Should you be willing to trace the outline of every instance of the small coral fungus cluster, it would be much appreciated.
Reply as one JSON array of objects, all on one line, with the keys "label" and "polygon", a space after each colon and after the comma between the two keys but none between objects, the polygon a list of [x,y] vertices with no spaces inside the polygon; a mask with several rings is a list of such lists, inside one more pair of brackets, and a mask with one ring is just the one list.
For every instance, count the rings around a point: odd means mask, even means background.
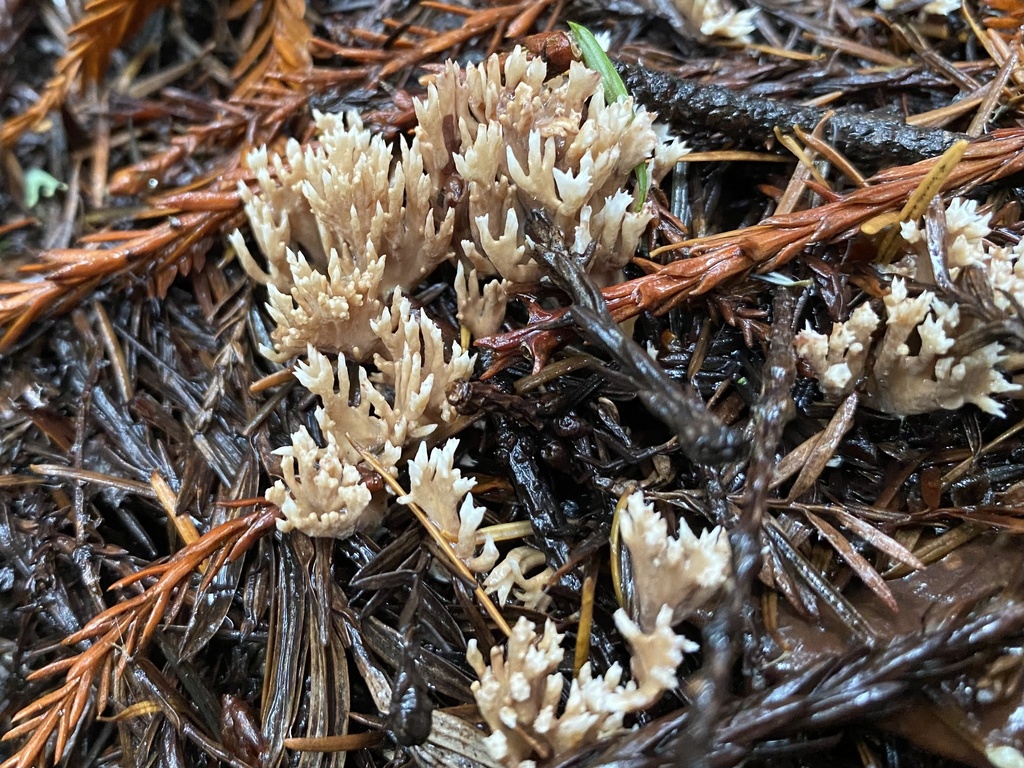
[{"label": "small coral fungus cluster", "polygon": [[[1004,410],[992,395],[1019,392],[1020,386],[1005,379],[1009,354],[1001,342],[983,340],[985,323],[1015,315],[1024,300],[1024,249],[1019,245],[1007,249],[987,243],[989,216],[979,213],[975,201],[954,199],[945,210],[932,212],[935,225],[927,231],[913,222],[902,224],[901,235],[911,252],[903,260],[885,269],[893,275],[889,289],[881,298],[884,321],[872,303],[860,304],[846,322],[834,324],[829,337],[808,328],[796,336],[797,351],[809,363],[825,394],[839,398],[852,392],[863,379],[867,403],[887,413],[902,416],[925,413],[939,409],[956,409],[970,402],[988,413],[1001,416]],[[911,292],[910,284],[921,288]],[[968,303],[956,301],[966,296]]]},{"label": "small coral fungus cluster", "polygon": [[636,622],[621,608],[614,613],[615,625],[632,649],[631,680],[623,684],[623,670],[615,663],[601,676],[594,676],[589,663],[583,665],[571,682],[564,707],[560,707],[565,680],[558,670],[563,660],[562,637],[549,619],[539,636],[533,623],[522,617],[515,626],[506,651],[492,647],[489,666],[471,639],[467,656],[479,679],[472,687],[480,712],[492,732],[485,742],[492,756],[509,766],[528,768],[535,763],[528,758],[538,750],[545,756],[558,755],[574,747],[622,731],[625,714],[646,709],[679,684],[676,673],[684,652],[697,651],[697,645],[673,632],[672,628],[717,595],[730,575],[731,550],[720,527],[696,537],[682,520],[677,538],[668,535],[666,520],[644,501],[642,492],[634,492],[628,496],[623,510],[622,531],[633,573],[632,584],[639,604],[631,606]]},{"label": "small coral fungus cluster", "polygon": [[[445,261],[453,267],[462,340],[492,333],[503,324],[507,283],[537,281],[544,269],[532,259],[523,226],[529,212],[544,211],[572,252],[589,255],[588,274],[599,284],[616,280],[654,215],[649,205],[637,205],[647,190],[628,191],[637,164],[648,164],[651,178],[660,179],[685,151],[679,143],[663,143],[653,129],[653,116],[624,99],[608,105],[599,75],[575,62],[564,75],[548,79],[545,62],[518,50],[464,69],[450,63],[430,81],[425,99],[416,103],[417,128],[411,142],[400,138],[395,146],[364,128],[357,116],[317,115],[317,139],[305,147],[292,140],[281,157],[257,150],[249,158],[257,185],[241,188],[253,233],[267,266],[259,267],[240,232],[231,241],[251,277],[266,285],[274,327],[264,355],[281,363],[298,357],[293,374],[321,402],[315,413],[319,436],[301,427],[281,449],[281,477],[266,495],[282,511],[281,529],[337,538],[376,528],[388,504],[386,492],[368,480],[367,454],[391,474],[405,468],[410,490],[395,501],[415,505],[450,542],[457,557],[503,605],[512,597],[531,609],[544,610],[552,571],[539,551],[520,545],[502,556],[488,532],[480,529],[486,511],[469,492],[476,482],[457,467],[455,439],[438,446],[436,437],[456,416],[445,395],[452,385],[473,375],[475,358],[407,295]],[[615,622],[634,650],[633,679],[626,684],[617,665],[598,678],[586,665],[572,682],[568,702],[563,709],[560,636],[550,621],[540,636],[525,618],[516,625],[506,653],[494,647],[488,667],[473,643],[468,655],[482,682],[474,687],[480,710],[493,733],[487,743],[495,758],[508,765],[527,764],[538,743],[555,752],[622,728],[624,713],[648,707],[677,684],[676,667],[691,644],[671,628],[717,591],[729,574],[729,547],[720,530],[696,538],[682,522],[679,538],[669,538],[666,523],[637,493],[627,503],[623,533],[640,587],[633,617],[620,610]]]}]

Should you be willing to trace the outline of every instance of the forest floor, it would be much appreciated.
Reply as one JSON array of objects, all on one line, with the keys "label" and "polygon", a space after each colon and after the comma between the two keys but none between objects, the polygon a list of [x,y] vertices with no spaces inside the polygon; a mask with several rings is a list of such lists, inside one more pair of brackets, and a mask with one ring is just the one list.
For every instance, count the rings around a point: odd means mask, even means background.
[{"label": "forest floor", "polygon": [[[878,4],[841,0],[652,0],[479,2],[328,0],[0,0],[0,589],[0,766],[401,766],[652,766],[1024,766],[1024,420],[1024,259],[1021,4],[1015,0]],[[489,106],[472,102],[439,120],[425,209],[454,228],[435,262],[389,285],[411,299],[414,339],[391,358],[358,354],[347,325],[322,342],[288,347],[272,295],[288,270],[284,246],[305,251],[324,274],[333,245],[370,271],[374,260],[341,220],[375,221],[375,202],[337,191],[322,211],[304,200],[327,175],[284,186],[302,154],[338,141],[317,114],[353,111],[386,146],[392,174],[414,133],[425,142],[428,84],[445,80],[444,61],[494,67],[503,121],[526,101],[503,82],[519,44],[547,69],[528,129],[551,137],[556,204],[546,205],[536,174],[507,183],[492,222],[512,212],[517,264],[501,266],[473,205],[498,193],[472,179],[461,119],[486,123]],[[568,143],[619,89],[635,102],[634,124],[614,141],[595,132],[586,157],[625,158],[647,112],[691,150],[644,191],[650,168],[629,164],[584,211],[564,201],[589,178]],[[465,544],[453,498],[447,527],[431,511],[417,465],[419,445],[449,446],[482,516]],[[293,515],[330,478],[332,450],[347,457],[345,488],[363,493],[378,516],[357,521],[351,495],[330,537],[327,507],[313,505],[317,532]],[[504,311],[486,333],[469,330],[456,284],[470,263],[509,279],[491,285]],[[398,423],[411,342],[434,381],[434,422]],[[602,74],[576,111],[543,101],[585,61]],[[615,189],[634,203],[605,241],[586,251],[578,238],[609,202]],[[542,165],[508,123],[495,164]],[[435,242],[410,219],[392,232],[415,260]],[[383,422],[397,445],[344,443]],[[363,414],[337,436],[318,407]],[[446,389],[438,383],[468,346],[475,359]],[[605,61],[567,22],[607,36]],[[260,178],[256,148],[289,158]],[[632,536],[645,514],[661,515],[661,535]],[[651,630],[660,605],[676,610],[667,635]],[[328,394],[312,385],[316,360],[328,361]],[[503,564],[476,567],[488,535]],[[355,278],[322,276],[324,289],[344,293]],[[298,435],[313,436],[309,467],[300,455]],[[431,328],[443,355],[427,368]],[[412,182],[395,206],[413,209]],[[615,685],[615,664],[638,689]],[[345,162],[369,162],[368,143]],[[261,199],[277,218],[259,222]]]}]

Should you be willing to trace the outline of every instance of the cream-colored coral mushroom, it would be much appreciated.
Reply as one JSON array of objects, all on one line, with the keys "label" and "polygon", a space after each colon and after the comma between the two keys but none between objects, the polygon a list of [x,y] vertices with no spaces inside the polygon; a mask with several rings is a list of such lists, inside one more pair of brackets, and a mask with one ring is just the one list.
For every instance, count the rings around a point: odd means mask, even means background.
[{"label": "cream-colored coral mushroom", "polygon": [[[964,278],[964,270],[973,270],[973,280],[987,280],[991,293],[991,303],[1009,317],[1017,311],[1015,303],[1024,300],[1024,247],[1000,248],[988,242],[990,214],[979,212],[976,201],[953,199],[944,210],[944,242],[930,244],[927,230],[913,221],[901,224],[900,232],[911,253],[885,270],[894,275],[889,291],[883,297],[885,312],[884,334],[872,344],[872,337],[881,321],[869,305],[860,305],[847,322],[834,324],[829,338],[808,328],[796,336],[796,352],[808,362],[825,393],[837,397],[849,394],[863,378],[866,403],[892,415],[905,416],[943,409],[956,409],[971,402],[986,412],[1000,416],[1004,411],[993,395],[1019,392],[1020,386],[1008,381],[1003,371],[1008,359],[1004,346],[995,341],[979,345],[975,340],[984,322],[973,313],[939,298],[935,267],[942,268],[955,283]],[[936,287],[913,296],[908,293],[906,279]],[[943,255],[945,264],[932,264],[936,252]]]},{"label": "cream-colored coral mushroom", "polygon": [[746,40],[754,30],[754,16],[758,13],[756,8],[746,9],[738,11],[722,0],[674,0],[675,6],[686,19],[692,27],[700,31],[702,35],[709,37],[719,37]]},{"label": "cream-colored coral mushroom", "polygon": [[[385,509],[382,495],[377,497],[366,487],[358,468],[342,459],[337,443],[321,449],[303,427],[292,436],[292,443],[275,451],[282,459],[282,480],[276,481],[266,494],[267,500],[279,506],[283,516],[277,527],[282,531],[299,530],[308,535],[341,538],[349,536],[357,530],[371,528],[379,522]],[[391,445],[382,450],[381,461],[393,471],[400,452]]]},{"label": "cream-colored coral mushroom", "polygon": [[500,605],[504,606],[511,594],[528,608],[534,610],[544,610],[551,601],[544,591],[555,571],[549,565],[530,577],[525,575],[545,564],[545,555],[538,550],[528,546],[520,546],[511,550],[505,557],[485,578],[483,585],[487,593],[497,593]]},{"label": "cream-colored coral mushroom", "polygon": [[[946,304],[927,291],[910,300],[903,279],[896,278],[884,300],[888,316],[885,335],[877,351],[869,391],[871,403],[886,412],[902,416],[942,409],[956,409],[971,402],[986,412],[1002,417],[1003,407],[990,395],[1018,391],[1020,387],[1008,381],[999,370],[1006,358],[1003,346],[997,342],[988,343],[961,355],[949,354],[954,346],[961,321],[958,306]],[[907,342],[916,330],[920,349],[914,354]]]},{"label": "cream-colored coral mushroom", "polygon": [[476,533],[486,510],[475,505],[470,491],[476,483],[475,479],[462,476],[461,471],[454,467],[454,457],[459,440],[450,438],[441,449],[436,447],[428,453],[426,443],[421,442],[415,458],[408,463],[410,486],[409,493],[396,499],[400,504],[417,504],[438,529],[456,539],[454,550],[459,557],[473,573],[487,571],[493,567],[499,555],[492,537],[487,535],[480,554],[476,553]]},{"label": "cream-colored coral mushroom", "polygon": [[311,347],[307,351],[307,359],[298,363],[294,372],[296,379],[308,390],[319,397],[321,404],[315,411],[315,418],[327,441],[336,445],[340,456],[350,463],[355,464],[362,460],[352,441],[368,451],[377,452],[387,443],[400,446],[404,436],[395,423],[386,421],[370,411],[373,404],[384,402],[384,397],[374,389],[363,368],[358,369],[358,402],[354,405],[350,402],[351,384],[348,366],[343,356],[338,357],[337,374],[329,358]]},{"label": "cream-colored coral mushroom", "polygon": [[[597,243],[592,272],[605,281],[632,255],[653,213],[647,208],[635,212],[633,197],[624,191],[637,164],[655,159],[657,173],[665,172],[686,150],[678,143],[662,144],[652,128],[654,116],[639,108],[634,116],[631,99],[606,105],[599,75],[575,61],[567,73],[547,80],[546,62],[517,47],[503,61],[496,56],[463,71],[450,62],[429,84],[426,99],[415,104],[425,168],[437,173],[451,162],[467,186],[460,205],[466,206],[470,231],[457,239],[464,253],[481,275],[498,274],[514,282],[537,280],[542,269],[526,255],[522,230],[526,211],[543,207],[562,233],[566,243],[581,254],[592,240]],[[445,124],[456,128],[446,133]]]},{"label": "cream-colored coral mushroom", "polygon": [[650,630],[646,632],[636,623],[631,620],[624,609],[618,609],[613,617],[617,629],[630,646],[632,653],[630,667],[632,681],[615,692],[617,708],[633,711],[647,708],[657,702],[665,691],[675,688],[678,684],[676,672],[684,653],[698,651],[699,645],[673,632],[674,613],[670,605],[662,605]]},{"label": "cream-colored coral mushroom", "polygon": [[1017,306],[1024,306],[1024,240],[1009,248],[993,248],[988,251],[989,259],[983,270],[994,292],[993,298],[995,305],[1009,315],[1017,312]]},{"label": "cream-colored coral mushroom", "polygon": [[[995,341],[959,354],[955,349],[956,339],[974,327],[974,321],[964,321],[956,304],[950,305],[938,299],[930,290],[910,298],[903,278],[896,277],[883,300],[886,311],[885,333],[874,347],[874,358],[865,383],[866,403],[887,413],[904,416],[944,409],[957,409],[970,402],[992,415],[1003,415],[1002,407],[991,395],[1020,391],[1020,386],[1008,381],[1001,370],[1007,358],[1003,346]],[[879,321],[873,311],[862,310],[863,304],[846,323],[835,324],[829,340],[809,329],[801,332],[796,338],[796,350],[812,367],[824,392],[834,396],[846,395],[855,388],[867,358],[871,334]]]},{"label": "cream-colored coral mushroom", "polygon": [[[1008,314],[1017,312],[1013,301],[1024,305],[1024,245],[1019,242],[1010,248],[993,246],[986,238],[990,233],[991,212],[979,212],[977,201],[954,197],[945,209],[945,241],[934,248],[943,254],[951,278],[955,281],[960,277],[964,268],[973,267],[988,281],[993,293],[992,299],[997,307]],[[934,284],[925,229],[914,222],[901,224],[901,234],[912,249],[912,255],[890,269],[895,273],[926,284]]]},{"label": "cream-colored coral mushroom", "polygon": [[[296,528],[311,535],[343,537],[352,534],[357,525],[369,525],[379,518],[383,496],[378,492],[376,518],[363,514],[373,500],[356,466],[363,459],[355,445],[373,453],[392,472],[405,443],[428,435],[453,414],[444,397],[445,388],[459,378],[469,377],[475,360],[455,344],[448,362],[440,329],[424,314],[413,315],[410,302],[396,290],[391,310],[385,310],[378,321],[370,322],[371,330],[392,359],[375,357],[380,372],[374,377],[393,394],[390,400],[370,380],[364,367],[358,367],[358,397],[355,405],[350,401],[351,387],[348,363],[343,355],[338,357],[337,374],[329,358],[310,346],[305,360],[298,363],[294,375],[303,386],[321,399],[314,415],[328,445],[318,448],[304,428],[292,436],[292,444],[279,449],[284,477],[268,493],[268,499],[282,508],[284,530]],[[460,554],[477,570],[485,570],[495,563],[498,552],[491,541],[479,556],[474,556],[473,535],[484,512],[468,498],[462,509],[462,521],[449,529],[460,533]],[[420,497],[427,492],[424,488],[417,489]]]},{"label": "cream-colored coral mushroom", "polygon": [[[985,267],[990,257],[984,241],[990,232],[991,213],[979,213],[977,201],[961,198],[954,198],[945,209],[945,242],[940,245],[952,279],[958,277],[960,269],[967,266]],[[900,225],[900,232],[904,241],[914,247],[914,254],[908,267],[908,275],[923,282],[933,282],[935,278],[931,274],[931,266],[927,251],[927,235],[923,227],[911,220]],[[900,269],[894,269],[898,274]]]},{"label": "cream-colored coral mushroom", "polygon": [[[453,342],[449,360],[446,361],[446,350],[441,330],[424,312],[414,312],[410,301],[396,289],[390,308],[384,310],[379,319],[371,322],[372,329],[381,340],[386,356],[376,354],[373,361],[380,372],[376,379],[395,388],[397,404],[400,391],[409,393],[406,409],[421,414],[418,418],[420,423],[433,426],[453,420],[455,413],[447,398],[447,390],[457,381],[468,379],[472,374],[476,357],[462,350],[458,342]],[[421,437],[429,432],[413,432],[412,437]]]},{"label": "cream-colored coral mushroom", "polygon": [[827,337],[815,331],[809,326],[795,336],[795,347],[798,355],[808,361],[818,380],[823,392],[835,397],[842,396],[851,392],[864,372],[873,334],[881,321],[869,303],[864,303],[856,308],[847,322],[833,324],[832,333]]},{"label": "cream-colored coral mushroom", "polygon": [[[398,142],[401,160],[395,161],[392,150],[382,137],[364,129],[357,115],[316,115],[319,144],[303,148],[293,141],[286,148],[287,163],[275,156],[272,176],[265,149],[250,154],[249,162],[257,176],[258,195],[242,184],[239,189],[256,238],[267,259],[267,273],[257,266],[239,232],[230,239],[249,275],[268,286],[268,308],[276,326],[272,333],[274,348],[263,353],[279,362],[302,353],[309,344],[322,351],[340,353],[358,361],[367,360],[377,348],[377,338],[370,332],[369,321],[379,316],[385,296],[396,286],[411,289],[449,255],[454,215],[450,209],[443,217],[432,209],[437,180],[424,173],[417,143]],[[292,250],[293,240],[302,250]]]},{"label": "cream-colored coral mushroom", "polygon": [[571,682],[565,706],[558,712],[565,680],[558,670],[563,658],[562,635],[558,634],[552,621],[546,621],[543,635],[537,636],[535,625],[522,616],[514,627],[505,652],[492,646],[489,666],[485,663],[474,639],[469,642],[467,658],[480,680],[471,686],[481,715],[492,732],[484,741],[492,756],[510,768],[531,768],[536,747],[541,749],[545,758],[555,757],[580,745],[621,732],[625,713],[645,709],[658,701],[665,691],[678,686],[676,671],[685,651],[695,650],[695,646],[671,631],[669,611],[659,617],[654,634],[646,635],[620,610],[616,615],[616,623],[633,650],[632,670],[637,678],[622,685],[623,669],[616,663],[602,676],[594,676],[588,662]]},{"label": "cream-colored coral mushroom", "polygon": [[326,356],[310,348],[307,360],[298,364],[294,374],[301,384],[320,397],[321,403],[314,415],[326,440],[326,447],[318,446],[304,427],[293,433],[291,443],[275,451],[282,459],[282,477],[266,492],[267,499],[280,507],[284,518],[277,525],[283,531],[297,529],[309,535],[343,538],[362,528],[370,528],[378,522],[384,510],[384,493],[372,493],[366,486],[356,465],[363,459],[348,438],[374,453],[382,464],[393,472],[402,450],[390,441],[392,433],[387,423],[371,414],[368,393],[377,394],[367,379],[364,371],[360,368],[360,386],[363,395],[356,406],[349,403],[350,381],[344,356],[339,358],[336,389],[334,367]]},{"label": "cream-colored coral mushroom", "polygon": [[366,244],[388,258],[382,289],[386,293],[396,286],[408,291],[450,256],[450,244],[454,222],[454,210],[435,210],[438,189],[437,178],[424,171],[422,154],[415,139],[410,143],[403,138],[398,139],[398,159],[383,137],[364,129],[355,112],[343,116],[339,114],[315,114],[320,135],[320,150],[307,150],[304,154],[306,169],[302,190],[324,234],[325,245],[349,244],[354,248]]},{"label": "cream-colored coral mushroom", "polygon": [[[273,347],[261,346],[260,352],[269,359],[282,362],[302,352],[310,345],[319,350],[342,353],[356,360],[367,359],[379,342],[369,328],[369,321],[379,315],[382,306],[381,295],[385,261],[371,248],[359,264],[353,257],[350,249],[344,246],[341,253],[332,249],[326,258],[323,270],[313,266],[304,254],[286,247],[279,270],[283,270],[288,277],[267,282],[268,300],[267,309],[275,325],[271,332]],[[255,264],[240,233],[236,231],[228,237],[243,264]]]},{"label": "cream-colored coral mushroom", "polygon": [[640,490],[629,495],[620,520],[621,537],[629,553],[634,599],[634,613],[645,632],[655,631],[663,606],[669,606],[673,625],[685,619],[712,599],[725,584],[731,571],[731,551],[727,535],[720,527],[703,531],[698,538],[684,521],[680,518],[677,537],[669,537],[667,521],[645,500]]},{"label": "cream-colored coral mushroom", "polygon": [[[256,187],[239,187],[255,240],[266,257],[266,268],[258,266],[238,231],[230,237],[239,259],[253,278],[267,285],[274,347],[263,352],[278,362],[302,354],[308,346],[362,363],[381,350],[379,335],[372,334],[369,323],[378,318],[392,289],[411,290],[444,259],[469,259],[482,278],[496,274],[517,282],[537,280],[542,269],[528,257],[522,225],[527,211],[544,208],[560,229],[566,242],[580,254],[593,242],[592,274],[597,282],[609,283],[633,254],[653,214],[650,205],[635,211],[634,196],[625,191],[637,163],[650,163],[656,180],[686,151],[679,142],[661,142],[653,128],[653,116],[627,99],[606,106],[600,75],[575,62],[567,73],[548,80],[545,62],[518,47],[503,60],[497,56],[465,71],[450,62],[429,86],[426,99],[416,102],[418,125],[413,141],[398,140],[397,149],[363,127],[357,115],[316,115],[317,141],[307,147],[289,141],[283,158],[259,149],[248,156]],[[500,289],[490,286],[472,311],[469,284],[465,280],[462,305],[468,327],[478,325],[477,336],[501,323]],[[450,195],[438,195],[437,190],[459,188]]]},{"label": "cream-colored coral mushroom", "polygon": [[[543,207],[558,225],[567,244],[594,257],[587,263],[596,281],[608,282],[631,257],[654,213],[651,205],[636,211],[634,195],[627,192],[636,164],[648,163],[656,180],[686,151],[679,142],[663,142],[653,129],[653,115],[625,100],[606,105],[600,76],[576,61],[565,74],[548,79],[545,62],[518,47],[504,58],[496,56],[463,70],[451,62],[429,84],[426,99],[416,102],[416,138],[391,144],[364,128],[357,115],[315,115],[317,136],[308,147],[289,141],[282,157],[258,149],[247,158],[256,183],[238,188],[266,266],[258,265],[238,231],[230,239],[240,261],[253,278],[267,286],[273,348],[263,353],[279,362],[306,354],[295,370],[299,381],[322,400],[315,414],[325,442],[320,447],[303,431],[281,450],[286,476],[271,491],[293,526],[326,531],[353,531],[358,508],[369,509],[365,487],[356,480],[360,456],[349,440],[393,464],[403,446],[426,437],[455,416],[445,394],[452,383],[471,376],[475,360],[455,342],[446,347],[440,327],[403,296],[446,259],[458,261],[459,320],[477,337],[498,330],[504,311],[503,282],[493,281],[481,288],[478,281],[497,274],[508,280],[535,280],[542,270],[528,258],[522,224],[527,212]],[[547,568],[529,578],[525,574],[542,565],[530,549],[519,549],[494,570],[488,583],[505,599],[513,592],[530,607],[543,607]],[[470,504],[458,529],[480,512]],[[357,395],[351,392],[351,376],[357,376]],[[326,354],[337,355],[337,373]],[[371,359],[377,370],[371,375],[365,366]],[[466,548],[466,559],[479,558]]]},{"label": "cream-colored coral mushroom", "polygon": [[479,338],[496,333],[500,328],[505,315],[507,300],[505,292],[509,284],[506,280],[493,280],[481,285],[475,268],[466,271],[461,260],[458,264],[454,285],[457,298],[457,318],[461,326],[465,327],[473,338]]},{"label": "cream-colored coral mushroom", "polygon": [[[450,360],[445,361],[445,348],[440,329],[423,313],[413,313],[410,302],[396,290],[391,309],[384,310],[380,318],[370,323],[372,332],[389,357],[374,356],[379,371],[371,381],[364,367],[358,367],[358,404],[352,405],[349,400],[350,380],[345,358],[340,355],[336,387],[333,368],[328,358],[311,347],[307,350],[307,360],[297,365],[295,375],[302,385],[320,397],[322,404],[315,415],[325,435],[343,445],[347,435],[362,447],[372,451],[387,441],[399,446],[428,435],[455,415],[445,396],[446,388],[471,374],[475,359],[454,343]],[[393,394],[390,401],[373,383],[381,384]],[[350,448],[346,454],[352,462],[358,462],[358,452]]]},{"label": "cream-colored coral mushroom", "polygon": [[266,259],[266,271],[256,263],[249,251],[240,232],[236,230],[229,238],[234,246],[240,261],[252,279],[264,284],[272,283],[286,289],[292,283],[286,257],[288,248],[293,246],[310,253],[314,260],[326,259],[315,219],[300,191],[303,170],[299,161],[302,150],[298,142],[293,140],[286,145],[285,157],[276,154],[270,155],[266,147],[257,148],[248,154],[246,161],[256,180],[256,192],[241,183],[238,189],[247,215],[253,237]]},{"label": "cream-colored coral mushroom", "polygon": [[[560,645],[563,636],[556,632],[553,622],[546,622],[543,636],[537,637],[535,625],[522,616],[514,626],[505,654],[499,646],[492,646],[489,665],[485,664],[475,639],[469,640],[467,658],[479,680],[471,685],[481,715],[493,733],[484,742],[492,756],[507,766],[521,766],[533,752],[533,746],[517,729],[520,725],[527,734],[538,721],[549,723],[558,719],[556,714],[565,680],[557,671],[564,655]],[[618,728],[616,723],[611,732]]]}]

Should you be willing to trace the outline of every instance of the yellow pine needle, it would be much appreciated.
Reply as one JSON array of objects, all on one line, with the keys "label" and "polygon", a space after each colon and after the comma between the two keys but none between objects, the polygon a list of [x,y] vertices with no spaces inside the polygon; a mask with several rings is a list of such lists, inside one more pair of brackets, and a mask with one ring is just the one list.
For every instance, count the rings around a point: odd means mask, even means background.
[{"label": "yellow pine needle", "polygon": [[889,211],[872,218],[865,222],[861,227],[861,232],[866,235],[872,236],[891,226],[898,223],[901,219],[901,214],[894,211]]},{"label": "yellow pine needle", "polygon": [[615,507],[609,536],[611,576],[617,603],[620,607],[626,607],[622,590],[620,519],[628,498],[633,489],[629,488],[622,493]]},{"label": "yellow pine needle", "polygon": [[818,183],[827,188],[830,186],[821,174],[814,164],[812,159],[794,137],[783,133],[776,127],[774,130],[776,137],[808,170]]},{"label": "yellow pine needle", "polygon": [[[160,503],[177,530],[178,534],[186,546],[194,543],[200,536],[191,519],[188,515],[180,515],[176,513],[177,505],[177,496],[158,471],[154,471],[151,476],[150,483]],[[205,570],[205,562],[200,566],[200,570]]]},{"label": "yellow pine needle", "polygon": [[161,712],[161,708],[158,702],[154,700],[146,700],[138,702],[127,707],[117,714],[110,716],[105,716],[99,715],[96,719],[102,722],[119,722],[151,714],[155,714]]},{"label": "yellow pine needle", "polygon": [[[914,556],[926,565],[933,563],[978,536],[985,530],[982,526],[971,523],[965,523],[949,530],[913,551]],[[900,578],[912,572],[913,568],[903,563],[898,563],[882,574],[883,578],[888,579]]]},{"label": "yellow pine needle", "polygon": [[524,538],[533,534],[532,524],[528,521],[517,521],[508,523],[498,524],[478,529],[475,535],[475,543],[479,545],[484,544],[489,535],[495,543]]},{"label": "yellow pine needle", "polygon": [[797,61],[821,61],[827,56],[823,53],[811,54],[799,52],[762,44],[745,43],[744,48],[777,57]]},{"label": "yellow pine needle", "polygon": [[582,587],[580,615],[574,657],[574,677],[578,676],[581,669],[587,662],[589,657],[590,641],[595,601],[597,578],[599,570],[599,561],[592,559]]},{"label": "yellow pine needle", "polygon": [[[900,212],[899,222],[905,222],[915,220],[924,214],[933,197],[941,191],[942,187],[960,161],[969,145],[967,140],[962,139],[953,144],[938,160],[932,168],[921,181]],[[883,239],[878,250],[878,261],[882,264],[889,264],[898,248],[899,228],[894,226]]]},{"label": "yellow pine needle", "polygon": [[737,150],[713,150],[715,151],[691,152],[683,156],[679,161],[684,163],[699,162],[753,162],[786,163],[792,162],[790,158],[780,155],[764,152]]}]

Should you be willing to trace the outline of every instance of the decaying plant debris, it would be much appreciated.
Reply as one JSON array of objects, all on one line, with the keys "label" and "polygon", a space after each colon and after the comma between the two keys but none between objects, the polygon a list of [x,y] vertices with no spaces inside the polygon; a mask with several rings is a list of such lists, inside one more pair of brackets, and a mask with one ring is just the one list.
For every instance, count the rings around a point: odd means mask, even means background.
[{"label": "decaying plant debris", "polygon": [[[8,2],[0,3],[2,194],[0,310],[0,765],[437,766],[739,765],[1024,765],[1024,751],[1023,445],[1020,436],[1024,325],[1020,5],[1013,0],[917,4],[660,2],[351,3],[315,0]],[[586,67],[565,22],[607,34],[614,61],[596,71]]]}]

